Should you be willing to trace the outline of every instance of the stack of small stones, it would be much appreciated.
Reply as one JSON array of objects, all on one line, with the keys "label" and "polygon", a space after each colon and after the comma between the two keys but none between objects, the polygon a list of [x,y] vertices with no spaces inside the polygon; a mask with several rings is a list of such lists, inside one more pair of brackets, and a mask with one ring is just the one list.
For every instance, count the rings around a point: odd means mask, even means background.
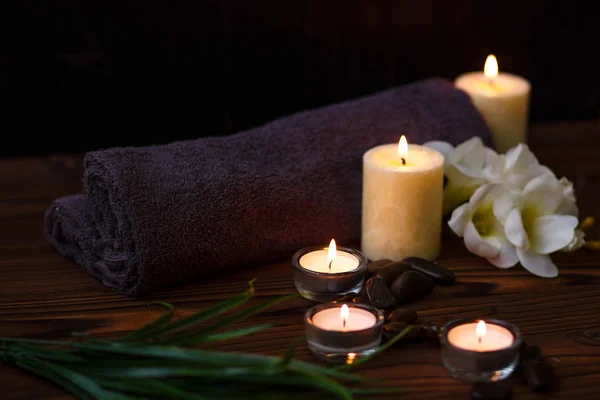
[{"label": "stack of small stones", "polygon": [[438,341],[438,326],[421,324],[416,311],[403,306],[425,297],[433,291],[436,284],[449,286],[454,284],[455,278],[453,272],[437,264],[418,257],[410,257],[398,262],[383,259],[370,262],[367,267],[367,279],[363,291],[359,294],[349,294],[336,301],[351,301],[355,303],[367,303],[386,311],[386,322],[384,326],[384,335],[386,339],[390,339],[410,325],[416,326],[403,339],[403,341],[422,340]]},{"label": "stack of small stones", "polygon": [[[530,346],[523,342],[520,352],[519,359],[519,365],[514,374],[520,378],[522,382],[528,386],[531,391],[540,394],[552,391],[557,382],[557,378],[551,365],[543,355],[542,357],[539,346]],[[512,396],[512,388],[509,380],[495,383],[474,383],[471,393],[472,400],[509,400]]]}]

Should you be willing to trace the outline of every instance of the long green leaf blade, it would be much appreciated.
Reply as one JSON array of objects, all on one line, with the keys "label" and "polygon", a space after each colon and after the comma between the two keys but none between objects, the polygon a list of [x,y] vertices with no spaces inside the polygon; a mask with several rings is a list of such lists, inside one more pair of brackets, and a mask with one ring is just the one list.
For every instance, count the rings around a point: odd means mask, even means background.
[{"label": "long green leaf blade", "polygon": [[248,335],[268,329],[272,327],[272,324],[262,324],[259,325],[227,331],[225,332],[208,335],[202,339],[201,343],[206,343],[211,342],[228,340]]},{"label": "long green leaf blade", "polygon": [[403,337],[415,327],[414,325],[408,325],[408,326],[378,349],[373,353],[366,357],[357,359],[354,363],[342,365],[335,369],[342,370],[346,370],[351,368],[365,363],[370,360],[374,357],[386,350],[398,341]]},{"label": "long green leaf blade", "polygon": [[61,376],[54,373],[46,368],[37,361],[28,359],[18,359],[15,364],[21,368],[34,374],[44,378],[58,385],[75,396],[80,400],[89,400],[93,398],[88,393],[77,385],[73,384],[70,380],[65,379]]},{"label": "long green leaf blade", "polygon": [[224,318],[212,325],[194,332],[167,340],[164,342],[173,345],[192,346],[201,343],[206,335],[232,323],[240,321],[253,315],[278,303],[298,296],[296,293],[291,295],[280,296],[256,305]]},{"label": "long green leaf blade", "polygon": [[162,327],[172,319],[174,315],[174,308],[171,304],[164,302],[159,301],[151,302],[152,306],[154,304],[162,306],[168,310],[166,313],[156,319],[152,322],[144,326],[139,329],[128,334],[124,336],[119,340],[124,341],[145,340],[153,337],[155,331]]},{"label": "long green leaf blade", "polygon": [[129,397],[118,393],[106,390],[100,386],[92,379],[79,373],[53,363],[45,362],[40,362],[49,370],[50,370],[57,375],[71,382],[92,395],[93,396],[98,399],[115,400],[128,400]]},{"label": "long green leaf blade", "polygon": [[249,282],[249,287],[246,291],[239,295],[230,299],[221,302],[207,309],[191,315],[187,317],[162,326],[153,332],[155,336],[163,335],[169,333],[173,333],[200,323],[222,314],[248,301],[254,294],[254,288],[253,284],[254,280]]},{"label": "long green leaf blade", "polygon": [[121,391],[127,393],[131,393],[151,398],[178,400],[206,400],[211,398],[202,395],[198,392],[192,393],[183,390],[174,385],[162,381],[151,379],[141,379],[125,377],[120,377],[116,379],[99,378],[98,381],[101,386],[107,388]]}]

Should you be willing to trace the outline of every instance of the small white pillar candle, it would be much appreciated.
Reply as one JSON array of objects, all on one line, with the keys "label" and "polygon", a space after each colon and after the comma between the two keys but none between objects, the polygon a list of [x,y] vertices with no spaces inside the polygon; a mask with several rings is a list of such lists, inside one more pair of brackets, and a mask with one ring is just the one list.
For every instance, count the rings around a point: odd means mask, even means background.
[{"label": "small white pillar candle", "polygon": [[347,252],[338,250],[334,239],[332,239],[330,243],[329,247],[307,253],[300,257],[299,262],[300,266],[311,271],[323,273],[340,273],[352,271],[358,268],[360,263],[357,257]]},{"label": "small white pillar candle", "polygon": [[396,261],[412,256],[433,260],[439,256],[441,237],[444,163],[444,158],[442,154],[433,149],[417,145],[407,145],[406,139],[403,135],[398,144],[390,144],[378,146],[367,151],[363,157],[362,235],[361,240],[362,252],[371,260],[387,258]]},{"label": "small white pillar candle", "polygon": [[492,134],[495,146],[499,152],[504,152],[520,143],[525,143],[529,114],[529,100],[531,88],[530,82],[523,77],[503,72],[499,74],[497,61],[495,55],[489,55],[486,61],[483,72],[473,72],[460,75],[455,81],[455,86],[464,91],[469,95],[476,109],[480,112]]},{"label": "small white pillar candle", "polygon": [[487,324],[483,321],[476,322],[459,325],[451,329],[448,333],[447,339],[449,343],[456,347],[467,350],[479,352],[485,352],[501,350],[510,347],[514,341],[514,335],[506,328],[499,325],[489,323]]},{"label": "small white pillar candle", "polygon": [[367,310],[359,308],[350,308],[345,304],[340,307],[330,308],[318,312],[312,317],[313,325],[323,330],[332,331],[349,332],[363,330],[373,327],[377,321],[375,315]]}]

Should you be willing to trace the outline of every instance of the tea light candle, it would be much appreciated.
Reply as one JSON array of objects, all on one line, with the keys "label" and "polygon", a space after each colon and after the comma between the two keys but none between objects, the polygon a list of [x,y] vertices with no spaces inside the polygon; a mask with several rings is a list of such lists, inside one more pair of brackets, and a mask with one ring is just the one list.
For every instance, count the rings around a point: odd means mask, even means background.
[{"label": "tea light candle", "polygon": [[358,293],[363,287],[367,261],[364,255],[358,250],[342,247],[338,248],[333,238],[328,247],[323,248],[314,246],[305,248],[298,251],[292,256],[291,262],[294,268],[294,282],[297,290],[304,297],[311,300],[321,302],[334,300],[348,293]]},{"label": "tea light candle", "polygon": [[314,325],[322,329],[330,331],[340,331],[344,332],[362,330],[372,327],[376,322],[376,318],[374,314],[366,310],[358,308],[352,308],[352,314],[350,313],[350,309],[347,304],[343,304],[340,308],[336,307],[327,309],[320,311],[312,317]]},{"label": "tea light candle", "polygon": [[308,310],[305,315],[306,335],[308,346],[312,353],[322,359],[332,362],[352,363],[358,358],[374,353],[381,343],[384,315],[382,311],[370,305],[347,303],[326,303],[314,307]]},{"label": "tea light candle", "polygon": [[472,381],[496,381],[508,377],[516,367],[518,360],[518,354],[522,339],[518,330],[515,326],[505,321],[493,320],[484,321],[482,320],[476,321],[458,320],[449,322],[442,330],[440,340],[442,344],[442,355],[445,365],[455,377]]},{"label": "tea light candle", "polygon": [[514,335],[507,329],[499,325],[493,324],[487,324],[483,321],[460,325],[453,328],[448,332],[448,342],[453,345],[462,349],[481,352],[486,351],[494,351],[504,349],[510,347],[514,340]]},{"label": "tea light candle", "polygon": [[444,163],[444,156],[434,149],[417,145],[408,145],[404,134],[398,143],[378,146],[367,151],[363,157],[363,181],[361,250],[371,260],[387,258],[396,261],[413,256],[433,260],[439,256],[441,237]]},{"label": "tea light candle", "polygon": [[328,248],[312,251],[302,255],[299,260],[300,266],[306,269],[317,272],[326,273],[335,273],[346,272],[354,270],[359,266],[359,259],[352,254],[344,251],[337,251],[337,247],[334,239],[332,239]]},{"label": "tea light candle", "polygon": [[485,63],[483,72],[473,72],[460,75],[455,81],[455,86],[464,91],[470,96],[475,108],[479,111],[491,132],[496,147],[499,152],[504,152],[522,142],[526,143],[526,136],[529,112],[529,100],[531,88],[530,82],[522,77],[507,73],[499,73],[497,60],[494,55],[489,55]]}]

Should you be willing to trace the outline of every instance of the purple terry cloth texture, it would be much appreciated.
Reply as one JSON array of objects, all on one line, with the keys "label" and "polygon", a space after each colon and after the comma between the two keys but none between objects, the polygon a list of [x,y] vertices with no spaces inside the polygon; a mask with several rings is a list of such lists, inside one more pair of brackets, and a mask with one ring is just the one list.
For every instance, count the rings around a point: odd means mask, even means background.
[{"label": "purple terry cloth texture", "polygon": [[440,78],[432,78],[379,92],[369,96],[284,117],[257,128],[227,136],[203,138],[153,146],[114,148],[90,152],[85,157],[83,193],[54,200],[45,215],[45,234],[52,245],[64,256],[74,260],[105,285],[125,295],[136,295],[211,273],[221,272],[231,268],[286,259],[300,248],[310,245],[327,245],[333,237],[340,246],[360,238],[362,183],[362,157],[367,150],[377,145],[396,142],[403,133],[411,144],[433,140],[443,140],[456,144],[477,135],[489,144],[491,136],[484,122],[465,93],[456,89],[450,81]]}]

